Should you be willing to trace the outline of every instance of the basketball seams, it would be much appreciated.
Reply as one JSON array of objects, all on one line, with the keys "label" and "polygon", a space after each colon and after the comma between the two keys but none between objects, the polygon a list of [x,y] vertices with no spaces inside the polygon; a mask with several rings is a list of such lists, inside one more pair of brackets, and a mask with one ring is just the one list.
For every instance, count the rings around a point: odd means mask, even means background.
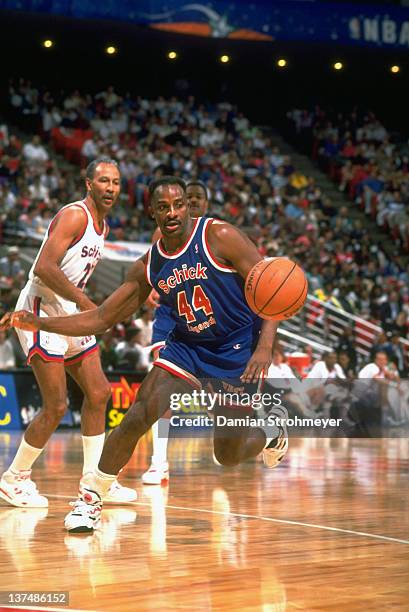
[{"label": "basketball seams", "polygon": [[[261,272],[256,282],[256,284],[254,288],[252,293],[253,297],[253,302],[256,309],[258,310],[258,308],[256,304],[256,293],[259,281],[260,281],[261,277],[266,270],[274,263],[275,259],[272,259],[265,268]],[[258,265],[266,261],[264,259],[257,263],[256,265]]]},{"label": "basketball seams", "polygon": [[[297,263],[286,257],[279,257],[270,260],[264,259],[257,263],[247,275],[245,286],[245,294],[248,305],[257,315],[264,319],[281,321],[292,317],[304,306],[308,291],[308,281],[302,269]],[[277,262],[277,268],[271,270],[265,277],[264,273],[275,262]],[[270,304],[273,309],[279,308],[281,310],[274,312],[265,312]],[[260,301],[264,298],[264,305],[260,308],[256,305],[256,301]],[[298,289],[302,284],[302,290]]]},{"label": "basketball seams", "polygon": [[[262,308],[258,308],[255,301],[255,297],[254,298],[254,303],[259,313],[263,313],[264,308],[270,303],[280,290],[287,281],[289,277],[290,277],[297,265],[296,263],[292,262],[293,263],[293,267],[292,268],[287,275],[268,300],[263,306]],[[259,277],[257,281],[256,287],[254,290],[254,296],[257,296],[256,295],[256,291],[257,285],[264,273],[269,267],[268,265],[262,272]],[[278,260],[273,260],[270,265],[276,261]]]},{"label": "basketball seams", "polygon": [[266,316],[271,316],[273,317],[283,313],[291,309],[301,298],[304,292],[308,287],[307,279],[305,279],[304,285],[302,291],[296,300],[291,304],[282,310],[274,313],[268,313],[268,314],[261,311],[260,312]]}]

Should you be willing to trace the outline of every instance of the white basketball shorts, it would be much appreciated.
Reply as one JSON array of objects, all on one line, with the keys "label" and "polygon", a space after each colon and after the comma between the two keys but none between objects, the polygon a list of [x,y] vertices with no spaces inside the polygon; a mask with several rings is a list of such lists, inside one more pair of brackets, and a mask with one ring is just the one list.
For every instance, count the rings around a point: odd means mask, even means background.
[{"label": "white basketball shorts", "polygon": [[[30,364],[31,360],[34,355],[39,355],[43,361],[64,363],[64,365],[69,366],[85,358],[92,353],[98,350],[98,346],[96,342],[95,336],[77,337],[70,337],[44,331],[31,332],[15,329],[23,349],[27,357],[27,363]],[[41,317],[64,316],[73,312],[66,313],[58,301],[49,301],[44,297],[30,294],[23,290],[17,302],[16,310],[27,310]]]}]

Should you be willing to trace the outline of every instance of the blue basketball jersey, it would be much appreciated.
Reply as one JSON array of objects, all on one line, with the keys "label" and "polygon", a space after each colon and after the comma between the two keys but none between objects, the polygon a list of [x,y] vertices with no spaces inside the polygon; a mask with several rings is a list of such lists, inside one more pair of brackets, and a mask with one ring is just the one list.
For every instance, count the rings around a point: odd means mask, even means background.
[{"label": "blue basketball jersey", "polygon": [[194,221],[192,232],[184,246],[172,254],[166,252],[160,240],[153,245],[148,252],[146,274],[149,282],[159,294],[161,303],[171,308],[175,326],[172,337],[188,344],[205,343],[224,343],[227,338],[234,338],[235,334],[242,335],[246,330],[249,334],[262,322],[248,306],[244,294],[244,281],[234,269],[218,262],[212,254],[207,237],[207,232],[214,219],[202,217]]},{"label": "blue basketball jersey", "polygon": [[164,304],[161,299],[159,306],[156,308],[154,322],[153,320],[152,335],[152,345],[164,344],[170,332],[174,329],[175,325],[175,320],[172,314],[172,310],[169,305]]}]

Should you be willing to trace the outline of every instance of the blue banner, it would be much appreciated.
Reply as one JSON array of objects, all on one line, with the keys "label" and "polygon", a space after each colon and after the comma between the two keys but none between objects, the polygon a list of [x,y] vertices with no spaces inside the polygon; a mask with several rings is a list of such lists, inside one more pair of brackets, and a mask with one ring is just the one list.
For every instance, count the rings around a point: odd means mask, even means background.
[{"label": "blue banner", "polygon": [[0,373],[0,431],[11,430],[18,430],[22,428],[20,413],[16,392],[14,374]]},{"label": "blue banner", "polygon": [[[31,368],[0,372],[0,431],[25,429],[38,413],[42,406],[42,398],[35,378]],[[107,377],[111,384],[111,399],[108,403],[106,411],[106,423],[107,429],[113,429],[119,424],[132,404],[143,379],[144,375],[133,372],[123,371],[106,372]],[[83,393],[77,385],[71,378],[67,376],[68,408],[61,421],[60,426],[72,428],[80,425],[81,419],[80,415],[83,398]]]},{"label": "blue banner", "polygon": [[98,3],[94,0],[0,0],[0,8],[56,14],[78,18],[119,20],[148,25],[153,28],[173,32],[217,38],[257,40],[294,40],[361,45],[388,48],[409,48],[409,10],[405,8],[377,5],[370,6],[357,3],[337,3],[306,0],[289,0],[285,1],[259,0],[253,3],[242,0],[217,0],[211,3],[189,2],[177,0],[107,0]]}]

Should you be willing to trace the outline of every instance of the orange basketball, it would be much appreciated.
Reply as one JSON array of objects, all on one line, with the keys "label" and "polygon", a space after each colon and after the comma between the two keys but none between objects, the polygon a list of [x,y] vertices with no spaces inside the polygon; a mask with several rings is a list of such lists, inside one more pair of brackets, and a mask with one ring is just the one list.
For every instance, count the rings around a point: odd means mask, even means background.
[{"label": "orange basketball", "polygon": [[245,294],[248,305],[260,318],[271,320],[283,320],[292,317],[301,309],[305,302],[308,290],[308,282],[302,268],[286,257],[278,257],[265,259],[257,263],[248,274],[245,284]]}]

